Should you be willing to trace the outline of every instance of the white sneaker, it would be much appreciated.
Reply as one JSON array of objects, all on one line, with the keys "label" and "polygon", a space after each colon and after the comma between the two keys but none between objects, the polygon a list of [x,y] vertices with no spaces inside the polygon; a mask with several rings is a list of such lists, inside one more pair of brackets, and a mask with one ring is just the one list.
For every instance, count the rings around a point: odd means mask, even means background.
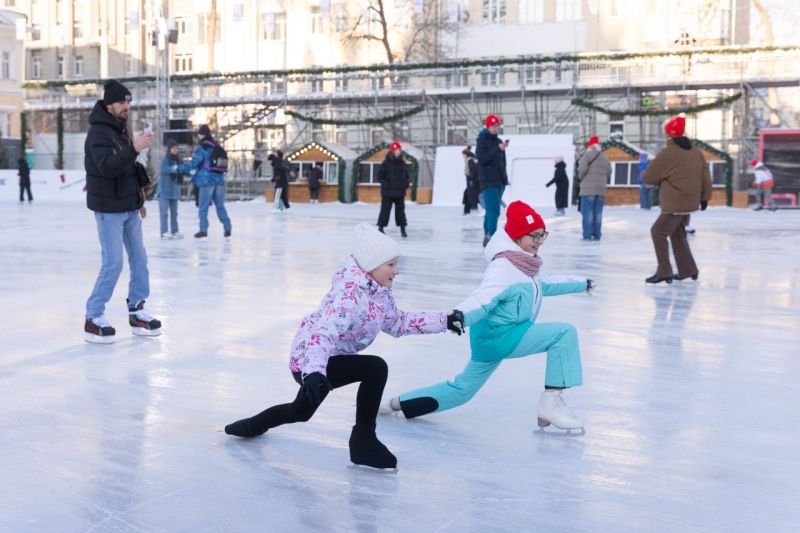
[{"label": "white sneaker", "polygon": [[172,239],[173,237],[173,235],[168,233],[162,233],[161,235],[161,239]]},{"label": "white sneaker", "polygon": [[182,239],[184,238],[183,234],[177,232],[172,234],[171,238],[176,239]]},{"label": "white sneaker", "polygon": [[270,212],[270,213],[277,214],[283,213],[283,211],[282,210],[273,208]]},{"label": "white sneaker", "polygon": [[567,409],[563,399],[561,389],[546,389],[542,395],[537,408],[538,425],[541,429],[551,424],[560,429],[582,429],[585,424]]}]

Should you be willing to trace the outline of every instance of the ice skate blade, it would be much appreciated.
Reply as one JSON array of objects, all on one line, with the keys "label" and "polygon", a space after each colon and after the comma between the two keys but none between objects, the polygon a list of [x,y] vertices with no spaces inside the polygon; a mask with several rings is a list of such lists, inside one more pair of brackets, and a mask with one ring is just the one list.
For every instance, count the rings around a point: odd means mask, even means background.
[{"label": "ice skate blade", "polygon": [[85,341],[90,343],[97,344],[110,344],[114,343],[114,336],[101,336],[86,332],[85,333]]},{"label": "ice skate blade", "polygon": [[351,470],[383,475],[396,475],[398,472],[398,468],[388,469],[384,469],[376,468],[364,465],[358,465],[352,462],[347,468]]},{"label": "ice skate blade", "polygon": [[577,429],[557,430],[552,429],[547,431],[543,430],[545,429],[541,427],[537,430],[533,430],[533,434],[537,436],[548,437],[568,437],[568,438],[584,436],[586,432],[584,428]]},{"label": "ice skate blade", "polygon": [[151,330],[144,328],[136,327],[132,327],[132,334],[140,336],[160,336],[161,334],[160,328]]}]

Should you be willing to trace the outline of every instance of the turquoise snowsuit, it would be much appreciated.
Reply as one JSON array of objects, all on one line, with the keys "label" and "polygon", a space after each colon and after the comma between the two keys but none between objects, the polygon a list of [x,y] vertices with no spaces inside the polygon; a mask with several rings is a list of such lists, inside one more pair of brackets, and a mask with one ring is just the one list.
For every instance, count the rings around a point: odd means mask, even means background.
[{"label": "turquoise snowsuit", "polygon": [[577,332],[572,325],[564,323],[535,323],[542,301],[542,297],[583,292],[587,290],[587,279],[579,276],[546,276],[541,273],[532,277],[526,275],[505,258],[493,259],[497,254],[507,250],[522,251],[502,229],[495,234],[486,247],[485,256],[489,263],[480,286],[457,308],[464,313],[466,327],[470,327],[471,357],[463,372],[452,381],[446,381],[399,395],[400,405],[407,419],[435,412],[441,412],[464,404],[474,396],[504,359],[517,358],[543,352],[547,353],[545,385],[565,388],[582,385],[582,372]]}]

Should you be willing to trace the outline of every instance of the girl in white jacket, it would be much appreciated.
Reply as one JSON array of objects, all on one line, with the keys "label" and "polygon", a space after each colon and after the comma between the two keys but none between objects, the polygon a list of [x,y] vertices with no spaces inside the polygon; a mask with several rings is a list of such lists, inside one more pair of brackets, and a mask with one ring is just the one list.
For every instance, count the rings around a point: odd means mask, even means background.
[{"label": "girl in white jacket", "polygon": [[390,407],[396,411],[402,410],[407,419],[458,407],[470,400],[505,359],[517,358],[543,352],[547,353],[545,389],[537,409],[538,425],[542,427],[553,425],[562,429],[582,429],[583,422],[567,410],[562,398],[562,389],[582,385],[582,373],[577,331],[572,325],[564,323],[535,323],[544,297],[592,291],[594,283],[583,276],[546,276],[539,272],[543,260],[536,254],[548,235],[542,217],[527,204],[517,201],[508,206],[505,230],[496,232],[486,247],[485,254],[488,265],[480,286],[454,312],[456,316],[461,315],[463,326],[470,326],[471,357],[464,371],[452,381],[447,381],[405,393],[391,400]]},{"label": "girl in white jacket", "polygon": [[331,390],[360,381],[357,395],[356,422],[349,441],[350,456],[352,463],[378,468],[396,468],[396,457],[375,437],[376,419],[389,368],[381,357],[357,353],[367,348],[381,331],[396,337],[407,335],[439,333],[449,329],[461,333],[454,316],[439,312],[403,312],[396,307],[391,290],[394,277],[398,274],[399,248],[393,240],[368,224],[361,224],[355,228],[354,253],[345,260],[344,268],[333,276],[331,288],[316,311],[303,318],[291,348],[290,369],[300,388],[293,402],[274,406],[255,416],[232,423],[224,428],[227,434],[242,437],[255,437],[283,424],[308,421]]}]

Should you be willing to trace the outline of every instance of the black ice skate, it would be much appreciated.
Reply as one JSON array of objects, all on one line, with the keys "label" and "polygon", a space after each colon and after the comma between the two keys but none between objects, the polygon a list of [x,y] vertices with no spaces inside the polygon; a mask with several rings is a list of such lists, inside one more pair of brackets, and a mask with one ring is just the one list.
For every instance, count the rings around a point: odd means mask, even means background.
[{"label": "black ice skate", "polygon": [[130,303],[127,299],[128,304],[129,318],[129,323],[132,328],[132,334],[142,336],[160,336],[161,322],[151,316],[143,310],[145,300],[140,301],[135,307],[130,307]]},{"label": "black ice skate", "polygon": [[660,277],[656,274],[645,280],[646,284],[652,284],[654,285],[659,283],[664,282],[668,284],[671,284],[674,278],[672,276],[666,277]]},{"label": "black ice skate", "polygon": [[86,318],[84,330],[86,342],[102,344],[110,344],[114,342],[115,338],[115,329],[111,327],[104,314],[99,317],[90,319]]},{"label": "black ice skate", "polygon": [[253,428],[251,418],[246,418],[225,426],[225,434],[246,438],[256,437],[264,434],[268,430],[260,431]]},{"label": "black ice skate", "polygon": [[353,428],[349,442],[350,458],[354,464],[380,469],[393,469],[397,467],[397,462],[396,458],[377,438],[375,431],[376,425],[368,425],[356,424]]},{"label": "black ice skate", "polygon": [[682,281],[691,278],[691,280],[696,281],[698,280],[698,274],[697,274],[690,276],[685,276],[681,277],[678,273],[673,276],[673,280],[678,281]]}]

